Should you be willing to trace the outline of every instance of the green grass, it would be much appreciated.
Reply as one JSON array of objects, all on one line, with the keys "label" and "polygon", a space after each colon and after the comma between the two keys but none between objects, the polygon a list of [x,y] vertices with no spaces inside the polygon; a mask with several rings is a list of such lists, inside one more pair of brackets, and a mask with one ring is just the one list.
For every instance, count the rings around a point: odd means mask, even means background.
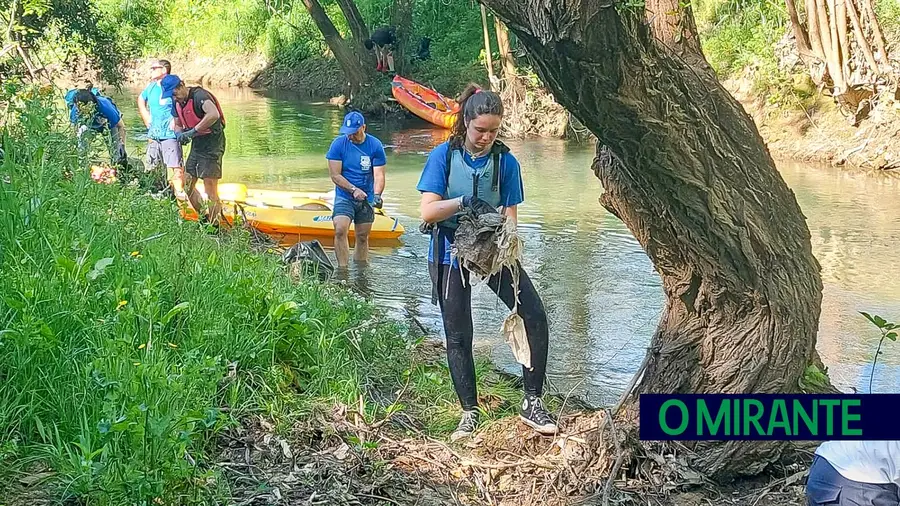
[{"label": "green grass", "polygon": [[[417,358],[419,342],[407,339],[405,326],[385,319],[365,300],[334,285],[292,281],[274,255],[252,253],[248,235],[239,228],[220,236],[206,235],[195,223],[179,220],[172,202],[143,194],[137,187],[92,183],[74,141],[52,99],[6,86],[0,101],[11,104],[2,131],[3,160],[0,166],[0,301],[0,483],[9,484],[26,474],[53,469],[47,486],[57,498],[76,497],[91,505],[149,504],[158,498],[168,504],[220,503],[229,491],[210,463],[217,436],[252,412],[273,419],[282,427],[320,407],[338,403],[355,406],[364,398],[366,419],[375,420],[403,410],[423,422],[427,433],[441,435],[453,429],[459,410],[443,360]],[[507,382],[480,386],[487,397],[500,400],[487,410],[491,418],[510,413],[518,399]],[[487,362],[478,363],[482,380],[490,374]],[[395,402],[392,396],[408,384],[403,397]],[[0,486],[0,503],[10,493]]]},{"label": "green grass", "polygon": [[778,72],[774,46],[786,32],[788,20],[784,3],[774,0],[742,0],[737,2],[721,0],[702,0],[693,5],[705,57],[721,77],[729,77],[742,73],[746,67],[756,68],[761,75],[772,76]]}]

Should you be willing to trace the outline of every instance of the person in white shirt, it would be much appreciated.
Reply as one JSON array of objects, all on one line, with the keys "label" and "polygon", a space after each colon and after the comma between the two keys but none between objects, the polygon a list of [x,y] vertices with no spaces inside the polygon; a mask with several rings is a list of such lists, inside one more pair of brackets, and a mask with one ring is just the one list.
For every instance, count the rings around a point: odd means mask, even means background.
[{"label": "person in white shirt", "polygon": [[900,441],[828,441],[821,444],[817,450],[807,482],[807,497],[809,506],[831,505],[838,506],[900,506]]}]

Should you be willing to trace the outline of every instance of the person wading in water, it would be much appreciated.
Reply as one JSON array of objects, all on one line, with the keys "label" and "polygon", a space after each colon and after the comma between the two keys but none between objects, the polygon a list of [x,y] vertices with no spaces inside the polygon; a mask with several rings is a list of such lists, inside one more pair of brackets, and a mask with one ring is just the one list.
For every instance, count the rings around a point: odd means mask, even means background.
[{"label": "person wading in water", "polygon": [[382,142],[372,135],[366,133],[365,117],[359,112],[353,111],[346,115],[339,131],[339,136],[335,138],[326,154],[326,158],[331,178],[335,185],[335,195],[332,215],[335,232],[335,254],[339,269],[347,269],[349,262],[349,230],[352,222],[355,227],[354,261],[365,264],[368,260],[368,241],[372,226],[375,220],[375,209],[381,209],[383,205],[382,195],[385,185],[386,156]]},{"label": "person wading in water", "polygon": [[[458,225],[456,214],[471,210],[477,214],[501,212],[510,219],[517,220],[517,205],[525,200],[520,165],[504,144],[496,139],[504,111],[501,99],[495,92],[481,90],[471,83],[459,97],[460,107],[456,124],[449,140],[439,145],[430,153],[417,186],[421,194],[420,210],[423,221],[430,225],[432,238],[429,248],[428,258],[433,290],[433,301],[440,306],[446,338],[448,361],[454,387],[463,409],[459,425],[450,438],[454,441],[470,435],[476,430],[479,419],[473,351],[473,327],[469,273],[460,268],[456,260],[451,263],[450,248]],[[558,429],[555,421],[545,408],[541,398],[548,353],[548,324],[544,306],[531,281],[520,264],[518,286],[520,291],[517,312],[523,319],[531,354],[531,370],[523,368],[525,393],[520,412],[521,420],[542,434],[555,434]],[[508,267],[488,280],[488,285],[511,310],[514,306],[515,298],[512,275]]]}]

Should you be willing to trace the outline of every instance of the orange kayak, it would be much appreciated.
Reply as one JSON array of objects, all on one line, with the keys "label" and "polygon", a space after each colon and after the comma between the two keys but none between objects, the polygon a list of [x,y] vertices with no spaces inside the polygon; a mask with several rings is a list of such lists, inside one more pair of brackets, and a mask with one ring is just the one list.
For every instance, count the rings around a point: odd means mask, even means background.
[{"label": "orange kayak", "polygon": [[396,75],[392,82],[392,95],[401,105],[417,116],[437,126],[448,129],[452,128],[456,121],[459,105],[455,100],[444,96],[432,89],[415,82]]}]

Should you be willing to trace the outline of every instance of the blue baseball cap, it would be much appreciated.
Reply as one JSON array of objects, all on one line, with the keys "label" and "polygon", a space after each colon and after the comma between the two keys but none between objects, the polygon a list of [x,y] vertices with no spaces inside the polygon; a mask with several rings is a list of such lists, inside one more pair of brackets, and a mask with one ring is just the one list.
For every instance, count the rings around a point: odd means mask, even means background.
[{"label": "blue baseball cap", "polygon": [[339,131],[340,134],[352,134],[358,131],[361,127],[365,125],[365,121],[364,117],[360,112],[352,111],[346,115]]},{"label": "blue baseball cap", "polygon": [[160,83],[162,90],[161,98],[171,98],[175,89],[179,86],[182,82],[181,78],[176,75],[166,75],[161,79]]}]

